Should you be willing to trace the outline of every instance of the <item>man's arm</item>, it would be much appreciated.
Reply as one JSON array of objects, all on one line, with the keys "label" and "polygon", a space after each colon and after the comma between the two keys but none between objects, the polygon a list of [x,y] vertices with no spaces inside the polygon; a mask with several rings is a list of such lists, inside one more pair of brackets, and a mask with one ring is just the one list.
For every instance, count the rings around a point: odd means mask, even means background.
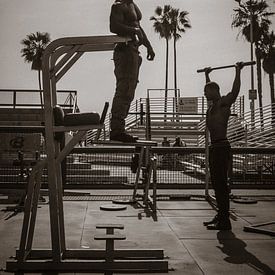
[{"label": "man's arm", "polygon": [[243,62],[237,62],[235,66],[235,77],[232,88],[231,92],[230,92],[224,97],[223,98],[223,104],[230,105],[232,105],[235,101],[239,94],[240,90],[241,83],[241,79],[240,74],[241,76],[241,70],[243,67]]},{"label": "man's arm", "polygon": [[155,55],[154,51],[150,43],[150,42],[147,37],[146,34],[141,26],[139,24],[139,28],[142,34],[142,39],[141,43],[147,48],[147,59],[151,61],[152,60],[154,59]]},{"label": "man's arm", "polygon": [[209,75],[211,71],[212,71],[210,67],[208,67],[204,69],[205,71],[206,83],[211,82]]}]

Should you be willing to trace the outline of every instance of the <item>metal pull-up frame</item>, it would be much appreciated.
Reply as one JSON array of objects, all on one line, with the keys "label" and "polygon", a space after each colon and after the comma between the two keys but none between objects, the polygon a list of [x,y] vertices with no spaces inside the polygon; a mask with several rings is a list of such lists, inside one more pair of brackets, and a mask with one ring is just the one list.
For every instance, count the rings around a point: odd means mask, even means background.
[{"label": "metal pull-up frame", "polygon": [[[53,109],[57,104],[56,84],[85,52],[100,51],[109,51],[114,49],[115,44],[121,42],[126,43],[131,39],[114,35],[109,35],[105,36],[81,37],[71,37],[58,39],[50,43],[45,50],[42,62],[45,123],[45,128],[40,131],[45,133],[46,153],[46,158],[38,162],[31,174],[26,199],[24,216],[19,249],[14,260],[7,261],[7,271],[13,272],[22,271],[26,272],[43,271],[68,271],[72,270],[80,272],[97,272],[109,270],[141,270],[148,271],[168,272],[168,265],[167,261],[158,261],[163,258],[163,250],[116,250],[114,258],[132,258],[127,263],[115,262],[110,263],[106,262],[96,262],[95,259],[101,259],[105,257],[105,252],[100,250],[70,250],[66,249],[62,192],[62,183],[61,162],[71,151],[74,147],[82,138],[89,129],[102,129],[102,124],[91,125],[69,126],[56,126],[54,122]],[[43,249],[32,249],[34,232],[42,173],[47,166],[48,177],[51,242],[52,248],[47,250]],[[65,146],[61,151],[59,142],[55,138],[56,132],[67,132],[72,131],[76,132],[74,136]],[[141,261],[140,256],[142,253],[142,259],[159,259],[154,261]],[[131,261],[136,257],[139,261]]]}]

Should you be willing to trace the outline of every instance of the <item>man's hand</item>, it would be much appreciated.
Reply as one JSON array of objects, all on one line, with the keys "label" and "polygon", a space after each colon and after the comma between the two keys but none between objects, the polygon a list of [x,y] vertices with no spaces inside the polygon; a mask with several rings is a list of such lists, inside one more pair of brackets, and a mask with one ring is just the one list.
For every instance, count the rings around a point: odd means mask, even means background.
[{"label": "man's hand", "polygon": [[212,70],[212,68],[211,67],[207,67],[203,69],[206,75],[208,75]]},{"label": "man's hand", "polygon": [[239,71],[244,67],[244,63],[242,62],[238,62],[235,64],[235,68],[239,70]]},{"label": "man's hand", "polygon": [[147,60],[151,61],[154,60],[155,54],[155,53],[152,47],[148,47],[147,50]]}]

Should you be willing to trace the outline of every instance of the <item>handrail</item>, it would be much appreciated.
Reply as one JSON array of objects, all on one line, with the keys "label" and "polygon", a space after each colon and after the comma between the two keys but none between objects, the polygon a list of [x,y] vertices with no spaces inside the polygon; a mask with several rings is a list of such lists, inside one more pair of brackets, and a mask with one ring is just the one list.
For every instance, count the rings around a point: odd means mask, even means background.
[{"label": "handrail", "polygon": [[[17,94],[28,93],[35,93],[39,94],[41,92],[40,90],[32,89],[0,89],[0,93],[12,93],[12,103],[0,103],[0,107],[11,107],[14,109],[16,109],[16,107],[42,107],[41,103],[17,103],[18,99]],[[75,90],[57,90],[57,93],[60,94],[68,94],[68,96],[73,95],[73,98],[77,99],[77,91]],[[65,108],[68,107],[72,108],[73,106],[73,104],[66,104],[66,103],[67,98],[64,103],[65,104],[59,104],[60,106]]]}]

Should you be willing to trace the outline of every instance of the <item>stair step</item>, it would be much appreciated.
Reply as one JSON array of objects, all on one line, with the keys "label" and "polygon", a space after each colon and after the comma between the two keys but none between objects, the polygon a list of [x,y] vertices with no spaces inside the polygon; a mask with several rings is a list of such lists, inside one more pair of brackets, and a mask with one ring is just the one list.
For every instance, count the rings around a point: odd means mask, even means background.
[{"label": "stair step", "polygon": [[117,229],[124,229],[124,225],[122,224],[97,224],[96,227],[98,229],[106,229],[110,228]]},{"label": "stair step", "polygon": [[115,182],[123,184],[128,182],[128,177],[124,176],[100,176],[74,175],[69,175],[66,177],[66,181],[69,183],[90,183],[103,182],[105,183],[110,182]]},{"label": "stair step", "polygon": [[76,169],[70,167],[70,165],[67,169],[67,175],[81,174],[82,175],[91,175],[91,176],[95,175],[108,176],[110,175],[110,171],[108,170],[100,170],[84,169]]},{"label": "stair step", "polygon": [[121,234],[117,232],[113,234],[98,234],[94,236],[94,239],[97,240],[125,240],[126,238],[126,236]]}]

